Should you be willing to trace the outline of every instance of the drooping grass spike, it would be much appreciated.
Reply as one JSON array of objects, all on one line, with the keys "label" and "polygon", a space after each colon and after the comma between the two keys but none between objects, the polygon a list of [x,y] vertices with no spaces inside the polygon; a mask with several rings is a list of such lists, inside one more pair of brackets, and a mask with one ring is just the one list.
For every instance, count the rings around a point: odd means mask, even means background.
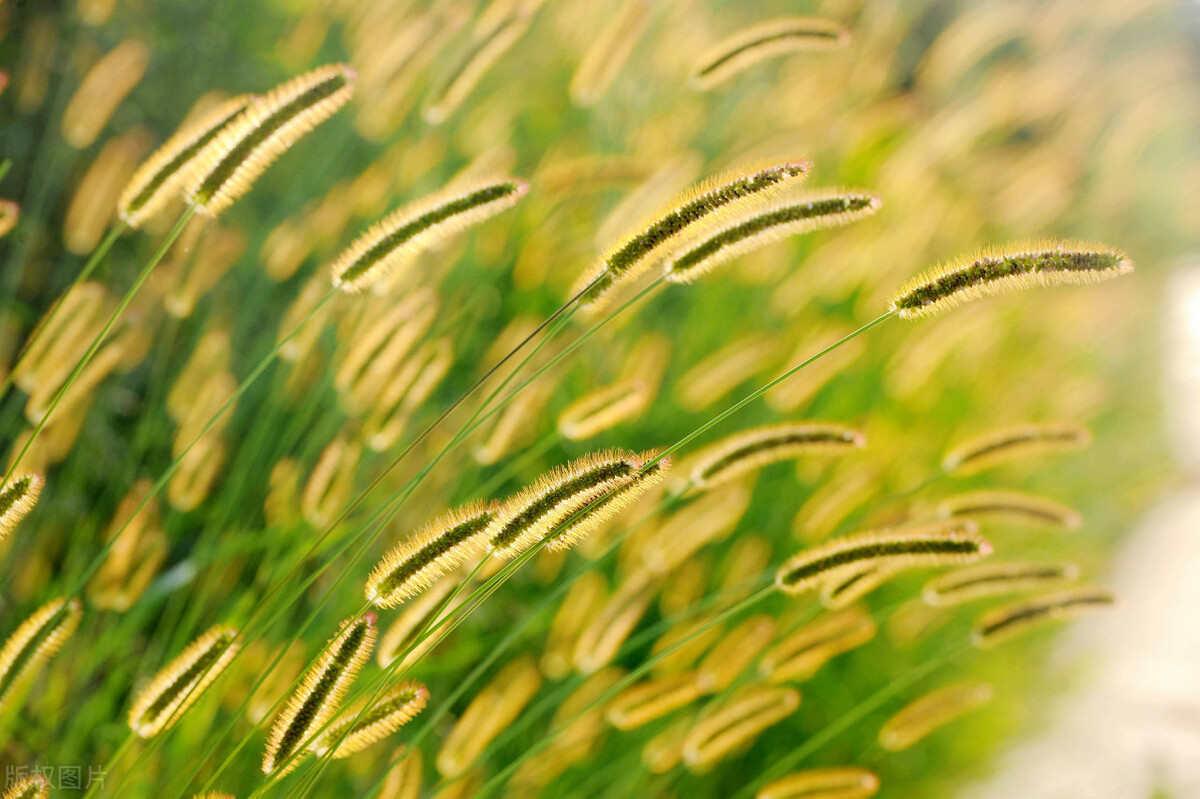
[{"label": "drooping grass spike", "polygon": [[462,507],[435,520],[386,553],[367,579],[365,594],[368,601],[381,608],[393,607],[425,590],[444,575],[484,549],[489,525],[497,516],[498,508],[491,502],[477,502]]},{"label": "drooping grass spike", "polygon": [[471,226],[512,207],[528,190],[528,184],[512,177],[477,181],[464,185],[452,184],[438,193],[405,206],[385,217],[362,234],[335,260],[331,268],[333,285],[349,293],[362,291],[414,255],[435,246]]},{"label": "drooping grass spike", "polygon": [[43,605],[17,627],[0,648],[0,711],[7,710],[40,669],[57,653],[78,627],[82,617],[82,605],[77,598],[68,602],[63,598],[58,598]]},{"label": "drooping grass spike", "polygon": [[766,729],[778,723],[797,710],[801,701],[801,693],[792,687],[753,685],[737,693],[717,711],[705,716],[690,729],[683,742],[682,757],[687,768],[694,773],[706,773],[719,762],[751,742]]},{"label": "drooping grass spike", "polygon": [[300,684],[277,716],[270,731],[262,765],[263,773],[284,775],[300,764],[299,753],[303,751],[312,736],[333,717],[350,685],[370,656],[376,637],[376,615],[368,613],[359,618],[346,620],[338,634],[329,641],[316,660],[305,673]]},{"label": "drooping grass spike", "polygon": [[787,561],[777,572],[776,585],[783,592],[795,595],[810,590],[846,567],[857,569],[867,565],[882,565],[910,567],[951,565],[968,563],[992,553],[992,545],[978,533],[976,524],[968,520],[952,519],[922,524],[914,528],[858,533],[802,551]]},{"label": "drooping grass spike", "polygon": [[362,713],[365,703],[361,701],[346,707],[340,714],[340,718],[328,727],[308,746],[318,757],[325,754],[336,744],[332,759],[342,759],[360,751],[398,730],[418,715],[426,706],[430,693],[424,684],[406,680],[388,691],[373,703],[369,711]]},{"label": "drooping grass spike", "polygon": [[937,730],[969,712],[983,706],[992,700],[995,692],[990,684],[974,680],[968,680],[951,684],[935,690],[905,706],[884,723],[878,733],[879,744],[886,750],[893,752],[905,750]]},{"label": "drooping grass spike", "polygon": [[1103,245],[1071,241],[1022,243],[989,249],[977,254],[944,263],[910,280],[892,300],[890,307],[899,317],[910,319],[929,316],[976,299],[1008,293],[1019,289],[1051,285],[1096,283],[1133,272],[1133,265],[1126,254]]},{"label": "drooping grass spike", "polygon": [[51,784],[46,775],[41,773],[36,773],[31,776],[12,781],[7,787],[1,799],[49,799]]},{"label": "drooping grass spike", "polygon": [[652,452],[637,454],[616,449],[591,454],[554,469],[508,500],[487,530],[488,548],[503,558],[513,558],[544,539],[549,550],[566,549],[637,498],[661,480],[669,462],[667,458],[646,469],[657,453]]},{"label": "drooping grass spike", "polygon": [[243,94],[222,102],[195,122],[179,130],[148,157],[132,176],[123,191],[118,202],[118,213],[122,221],[131,228],[136,229],[160,211],[175,198],[180,187],[189,180],[202,152],[215,137],[241,113],[249,103],[257,99],[255,95]]},{"label": "drooping grass spike", "polygon": [[770,58],[794,52],[831,50],[845,46],[849,42],[850,34],[842,25],[832,21],[813,17],[790,17],[762,23],[740,31],[722,40],[698,59],[691,76],[692,86],[697,89],[709,89],[753,65]]},{"label": "drooping grass spike", "polygon": [[708,446],[689,459],[691,485],[696,488],[709,488],[723,484],[773,463],[796,458],[811,452],[846,452],[865,447],[866,440],[864,434],[841,425],[822,422],[803,422],[767,425],[731,435]]},{"label": "drooping grass spike", "polygon": [[979,618],[972,631],[972,642],[976,647],[984,649],[993,647],[1013,637],[1046,624],[1070,620],[1085,613],[1114,604],[1115,598],[1109,590],[1086,586],[1046,594],[989,611]]},{"label": "drooping grass spike", "polygon": [[45,481],[40,474],[21,474],[10,478],[9,483],[0,489],[0,540],[4,539],[35,506]]},{"label": "drooping grass spike", "polygon": [[281,84],[262,97],[251,101],[240,115],[222,129],[197,157],[196,168],[186,186],[187,201],[201,214],[213,217],[219,215],[250,189],[255,181],[277,158],[297,141],[340,109],[352,96],[356,71],[347,64],[333,64],[320,67]]},{"label": "drooping grass spike", "polygon": [[942,461],[943,468],[947,473],[964,476],[969,476],[996,465],[1017,459],[1075,450],[1089,446],[1092,441],[1092,434],[1088,429],[1072,423],[1041,423],[1020,425],[987,433],[969,440],[947,452]]},{"label": "drooping grass spike", "polygon": [[978,564],[955,570],[930,580],[922,589],[922,597],[926,604],[932,606],[953,606],[986,597],[1058,587],[1078,578],[1080,571],[1077,565],[1070,563],[1002,562]]},{"label": "drooping grass spike", "polygon": [[706,236],[701,242],[689,245],[673,256],[665,266],[665,280],[676,283],[688,283],[698,279],[730,260],[785,238],[827,228],[843,226],[872,215],[882,207],[882,200],[878,196],[857,190],[825,190],[806,195],[802,199],[776,203],[764,210],[735,220]]},{"label": "drooping grass spike", "polygon": [[238,632],[230,627],[218,625],[203,633],[154,676],[151,682],[136,695],[129,713],[128,722],[132,730],[140,737],[149,739],[173,726],[230,664],[240,647],[235,641]]},{"label": "drooping grass spike", "polygon": [[874,773],[861,767],[846,766],[811,769],[791,774],[762,787],[756,794],[755,799],[868,799],[876,794],[880,787],[880,780]]},{"label": "drooping grass spike", "polygon": [[610,298],[614,288],[643,274],[663,257],[668,249],[681,244],[684,238],[698,225],[709,222],[724,209],[751,201],[764,201],[806,179],[811,165],[807,160],[770,163],[729,171],[708,180],[681,195],[601,256],[576,282],[572,295],[581,294],[579,301],[582,307],[598,312]]}]

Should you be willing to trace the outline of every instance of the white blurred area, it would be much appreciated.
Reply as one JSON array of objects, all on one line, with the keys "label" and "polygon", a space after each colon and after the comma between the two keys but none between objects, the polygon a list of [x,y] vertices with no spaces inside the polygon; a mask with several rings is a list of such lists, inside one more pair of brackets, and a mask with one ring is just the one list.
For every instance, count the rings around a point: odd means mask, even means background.
[{"label": "white blurred area", "polygon": [[1089,666],[1084,684],[1076,692],[1046,706],[1046,729],[1002,755],[993,777],[962,792],[968,799],[1200,799],[1200,264],[1178,269],[1166,283],[1161,348],[1166,379],[1163,393],[1171,447],[1188,477],[1185,487],[1143,517],[1116,556],[1110,582],[1120,600],[1113,610],[1079,622],[1064,638],[1050,668],[1069,669],[1083,660]]}]

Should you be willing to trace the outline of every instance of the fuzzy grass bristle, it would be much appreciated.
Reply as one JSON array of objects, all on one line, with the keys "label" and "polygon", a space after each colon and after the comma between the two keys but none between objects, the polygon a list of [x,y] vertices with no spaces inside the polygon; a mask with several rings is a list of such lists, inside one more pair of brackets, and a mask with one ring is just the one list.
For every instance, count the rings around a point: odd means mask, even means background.
[{"label": "fuzzy grass bristle", "polygon": [[466,560],[483,552],[488,528],[499,512],[495,503],[477,502],[462,507],[435,520],[386,553],[367,579],[365,590],[366,599],[377,607],[384,608],[394,607],[423,591]]},{"label": "fuzzy grass bristle", "polygon": [[138,693],[132,704],[128,718],[129,727],[141,738],[149,739],[173,726],[230,664],[240,647],[235,641],[238,634],[236,630],[226,626],[218,625],[206,631],[156,674],[150,683]]},{"label": "fuzzy grass bristle", "polygon": [[842,452],[863,448],[867,441],[862,433],[838,424],[819,422],[803,422],[767,425],[731,435],[705,448],[693,456],[690,478],[692,487],[704,489],[724,484],[771,464],[796,458],[811,452]]},{"label": "fuzzy grass bristle", "polygon": [[452,184],[440,192],[407,205],[386,216],[358,237],[331,265],[332,285],[348,293],[361,292],[417,254],[440,244],[452,236],[511,207],[529,191],[525,181],[505,177],[478,181],[465,185]]},{"label": "fuzzy grass bristle", "polygon": [[219,215],[249,190],[257,179],[274,161],[301,138],[330,117],[351,98],[356,76],[355,70],[346,64],[333,64],[320,67],[290,80],[251,102],[232,122],[223,127],[195,159],[196,167],[186,187],[187,200],[201,214],[212,217]]},{"label": "fuzzy grass bristle", "polygon": [[571,295],[580,295],[579,304],[593,313],[599,312],[611,297],[613,289],[643,274],[663,257],[668,249],[679,244],[697,226],[711,222],[721,211],[733,207],[743,208],[752,202],[764,202],[804,180],[812,164],[803,160],[759,164],[726,172],[705,181],[680,195],[600,257],[576,282]]},{"label": "fuzzy grass bristle", "polygon": [[866,644],[874,638],[877,628],[872,616],[860,610],[850,608],[824,615],[787,635],[765,652],[758,666],[760,676],[773,683],[807,680],[817,673],[823,665],[836,656]]},{"label": "fuzzy grass bristle", "polygon": [[929,316],[983,297],[1008,293],[1019,289],[1064,284],[1096,283],[1133,272],[1133,265],[1127,255],[1104,245],[1071,241],[1047,241],[1016,244],[988,249],[974,255],[949,261],[917,276],[904,285],[891,302],[890,309],[902,318],[911,319]]},{"label": "fuzzy grass bristle", "polygon": [[429,698],[429,692],[425,684],[406,680],[388,691],[371,705],[370,710],[363,712],[366,701],[360,701],[341,711],[339,719],[329,726],[308,748],[318,756],[324,755],[334,746],[333,759],[345,758],[364,749],[398,730],[418,715],[425,707]]},{"label": "fuzzy grass bristle", "polygon": [[864,768],[852,766],[811,769],[791,774],[765,785],[755,794],[755,799],[868,799],[877,793],[881,784],[877,774]]},{"label": "fuzzy grass bristle", "polygon": [[304,675],[299,685],[276,718],[271,728],[262,765],[263,773],[284,776],[299,765],[300,757],[311,737],[333,717],[350,685],[370,656],[376,637],[376,615],[368,613],[359,618],[347,620],[338,634],[331,639]]},{"label": "fuzzy grass bristle", "polygon": [[607,450],[588,455],[554,469],[508,500],[487,530],[488,548],[500,557],[512,558],[545,539],[549,539],[546,546],[552,550],[568,548],[598,525],[632,502],[661,479],[669,461],[664,460],[644,469],[654,459],[654,453],[637,454],[619,450]]},{"label": "fuzzy grass bristle", "polygon": [[21,692],[36,675],[37,671],[50,661],[77,629],[82,618],[82,604],[77,598],[68,602],[63,598],[58,598],[43,605],[17,627],[0,648],[0,711],[7,711],[18,698]]},{"label": "fuzzy grass bristle", "polygon": [[36,504],[45,483],[45,478],[37,474],[21,474],[10,478],[8,483],[0,490],[0,540],[4,539],[28,514]]},{"label": "fuzzy grass bristle", "polygon": [[725,38],[700,57],[692,71],[691,80],[693,88],[700,90],[709,89],[750,67],[767,59],[795,52],[822,51],[844,47],[850,41],[850,33],[844,26],[829,20],[812,17],[797,16],[769,21],[745,29]]},{"label": "fuzzy grass bristle", "polygon": [[718,710],[705,716],[690,729],[683,741],[682,758],[688,770],[694,773],[704,773],[712,769],[716,764],[753,740],[770,727],[780,722],[798,709],[801,702],[800,692],[790,687],[754,685],[736,694]]},{"label": "fuzzy grass bristle", "polygon": [[907,749],[934,732],[971,711],[982,707],[994,698],[995,692],[991,684],[974,680],[953,683],[935,690],[905,706],[882,724],[878,734],[878,740],[882,748],[890,752],[897,752]]},{"label": "fuzzy grass bristle", "polygon": [[1079,566],[1070,563],[1001,562],[979,564],[955,570],[935,578],[926,583],[922,590],[922,597],[927,606],[953,606],[986,597],[1052,588],[1077,579],[1080,573]]},{"label": "fuzzy grass bristle", "polygon": [[1082,524],[1082,517],[1079,512],[1061,503],[1039,496],[1022,492],[989,490],[965,493],[951,497],[938,504],[937,515],[944,517],[968,517],[981,522],[996,520],[1001,522],[1054,527],[1066,530],[1077,530]]},{"label": "fuzzy grass bristle", "polygon": [[990,432],[969,440],[947,452],[942,461],[942,467],[948,473],[963,476],[970,476],[990,467],[1013,460],[1082,449],[1092,444],[1092,434],[1088,429],[1074,423],[1039,423],[1025,424]]},{"label": "fuzzy grass bristle", "polygon": [[796,595],[816,587],[839,570],[849,567],[856,570],[868,565],[912,568],[968,563],[992,553],[992,545],[978,533],[976,524],[968,520],[952,519],[923,524],[912,528],[859,533],[842,538],[802,551],[787,561],[777,572],[776,585],[783,592]]},{"label": "fuzzy grass bristle", "polygon": [[861,569],[844,569],[838,570],[822,583],[819,592],[820,604],[829,609],[838,609],[847,607],[875,590],[897,574],[899,569],[876,565],[869,565]]},{"label": "fuzzy grass bristle", "polygon": [[1066,621],[1091,611],[1113,605],[1116,599],[1111,592],[1102,588],[1085,586],[1053,592],[991,610],[979,618],[972,631],[972,644],[981,649],[990,648],[1028,631],[1050,623]]},{"label": "fuzzy grass bristle", "polygon": [[177,197],[178,190],[189,179],[202,151],[244,110],[249,103],[258,99],[256,95],[244,94],[229,99],[218,105],[194,123],[180,129],[146,159],[129,180],[118,200],[118,213],[121,220],[131,228],[138,229],[145,221],[158,213]]},{"label": "fuzzy grass bristle", "polygon": [[0,799],[49,799],[51,786],[50,780],[44,774],[36,773],[31,776],[10,781]]},{"label": "fuzzy grass bristle", "polygon": [[665,280],[675,283],[690,283],[708,274],[718,267],[740,256],[785,238],[824,229],[843,226],[875,214],[882,206],[882,198],[864,191],[831,189],[807,194],[801,199],[775,203],[769,208],[735,220],[706,236],[701,242],[687,246],[669,260],[664,270]]}]

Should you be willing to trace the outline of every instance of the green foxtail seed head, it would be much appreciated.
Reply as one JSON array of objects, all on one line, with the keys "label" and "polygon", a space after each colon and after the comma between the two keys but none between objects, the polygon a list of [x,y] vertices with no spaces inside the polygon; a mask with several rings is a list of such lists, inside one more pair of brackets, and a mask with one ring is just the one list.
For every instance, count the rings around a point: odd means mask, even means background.
[{"label": "green foxtail seed head", "polygon": [[861,767],[848,766],[811,769],[794,773],[765,785],[757,793],[754,799],[868,799],[876,794],[880,787],[880,780],[874,773]]},{"label": "green foxtail seed head", "polygon": [[147,158],[130,179],[119,198],[118,211],[121,220],[131,228],[137,228],[160,211],[175,198],[180,187],[190,179],[202,152],[246,107],[249,103],[258,99],[255,95],[245,94],[226,100],[194,123],[179,130]]},{"label": "green foxtail seed head", "polygon": [[0,540],[6,537],[33,508],[37,501],[45,482],[44,478],[37,474],[22,474],[11,477],[9,483],[0,490]]},{"label": "green foxtail seed head", "polygon": [[938,266],[910,280],[892,300],[889,308],[901,317],[910,319],[928,316],[982,297],[998,295],[1025,288],[1063,284],[1079,284],[1099,282],[1133,272],[1133,264],[1124,253],[1102,245],[1071,241],[1059,242],[1048,241],[1012,245],[990,249],[969,257],[957,259]]},{"label": "green foxtail seed head", "polygon": [[991,432],[969,440],[947,452],[942,461],[943,469],[949,473],[964,476],[969,476],[992,466],[1012,460],[1080,449],[1089,446],[1092,441],[1092,435],[1088,429],[1072,423],[1042,423],[1021,425]]},{"label": "green foxtail seed head", "polygon": [[690,481],[694,488],[709,488],[723,484],[773,463],[796,458],[811,452],[847,452],[865,447],[865,437],[862,433],[840,425],[821,422],[804,422],[769,425],[733,434],[703,449],[691,459]]},{"label": "green foxtail seed head", "polygon": [[1001,562],[979,564],[955,570],[939,576],[926,583],[922,591],[922,598],[928,606],[954,606],[978,599],[993,596],[1054,588],[1079,578],[1080,571],[1077,565],[1069,563]]},{"label": "green foxtail seed head", "polygon": [[972,632],[972,643],[979,648],[987,649],[1029,630],[1050,623],[1069,620],[1092,610],[1112,605],[1115,601],[1113,594],[1106,589],[1084,586],[1047,594],[992,610],[984,614],[976,623]]},{"label": "green foxtail seed head", "polygon": [[707,714],[690,729],[683,741],[682,758],[688,770],[697,773],[704,773],[738,749],[746,745],[767,729],[795,712],[801,701],[801,693],[792,687],[754,685],[736,694],[717,711]]},{"label": "green foxtail seed head", "polygon": [[406,680],[385,693],[364,713],[365,700],[349,706],[339,713],[339,718],[327,728],[308,748],[318,756],[325,755],[331,747],[336,745],[332,759],[342,759],[360,751],[396,731],[413,719],[426,707],[430,693],[424,684]]},{"label": "green foxtail seed head", "polygon": [[788,237],[826,228],[839,227],[873,215],[882,205],[881,198],[863,191],[832,189],[809,194],[800,199],[776,203],[766,209],[735,220],[708,235],[700,243],[690,244],[671,257],[664,269],[666,281],[678,283],[689,283],[707,274],[717,267],[739,256]]},{"label": "green foxtail seed head", "polygon": [[843,568],[859,569],[868,565],[911,568],[969,563],[991,553],[992,545],[978,533],[976,524],[968,520],[951,519],[923,524],[914,528],[860,533],[848,536],[802,551],[787,561],[776,573],[776,586],[787,594],[798,595],[816,587]]},{"label": "green foxtail seed head", "polygon": [[365,594],[368,601],[381,608],[393,607],[422,592],[443,576],[470,558],[482,553],[486,545],[488,525],[497,517],[498,509],[494,503],[478,502],[467,505],[441,517],[410,536],[407,540],[386,553],[367,579]]},{"label": "green foxtail seed head", "polygon": [[18,700],[20,693],[41,667],[48,663],[77,629],[82,617],[82,605],[76,598],[67,603],[65,599],[59,598],[44,604],[16,628],[0,648],[0,712],[8,710],[12,703]]},{"label": "green foxtail seed head", "polygon": [[376,615],[372,612],[343,623],[341,630],[326,645],[316,660],[305,673],[299,685],[273,723],[269,736],[262,766],[264,773],[282,776],[295,768],[311,737],[333,717],[350,685],[370,656],[376,637]]},{"label": "green foxtail seed head", "polygon": [[568,548],[659,482],[670,462],[665,459],[648,468],[644,468],[656,455],[652,452],[639,454],[617,450],[607,450],[588,455],[554,469],[508,500],[487,530],[488,548],[503,558],[513,558],[544,539],[551,550]]},{"label": "green foxtail seed head", "polygon": [[528,190],[528,184],[512,177],[472,182],[466,185],[452,185],[441,192],[401,208],[379,221],[356,239],[337,259],[331,267],[333,285],[349,293],[358,293],[418,253],[435,246],[462,231],[513,206]]},{"label": "green foxtail seed head", "polygon": [[138,736],[148,739],[173,726],[230,664],[240,647],[235,642],[237,631],[227,626],[217,625],[203,633],[154,676],[151,682],[137,694],[131,707],[128,720],[131,728]]},{"label": "green foxtail seed head", "polygon": [[216,217],[250,189],[254,182],[277,158],[297,141],[331,116],[347,102],[352,94],[356,72],[347,64],[335,64],[320,67],[277,86],[261,98],[252,100],[234,120],[225,126],[199,154],[186,189],[187,200],[201,214]]},{"label": "green foxtail seed head", "polygon": [[700,682],[706,694],[718,694],[729,688],[772,640],[777,626],[775,619],[765,614],[758,614],[747,619],[724,636],[702,659],[696,667]]},{"label": "green foxtail seed head", "polygon": [[958,494],[943,501],[938,505],[937,512],[940,517],[967,517],[983,522],[994,519],[1001,522],[1054,527],[1066,530],[1076,530],[1082,525],[1082,517],[1077,511],[1063,504],[1035,495],[1021,492],[988,490]]},{"label": "green foxtail seed head", "polygon": [[901,751],[910,747],[935,731],[971,711],[981,707],[992,700],[995,692],[989,683],[972,680],[954,683],[935,690],[905,706],[883,724],[878,733],[879,744],[886,750],[892,752]]},{"label": "green foxtail seed head", "polygon": [[795,52],[830,50],[846,46],[850,39],[850,33],[843,26],[828,20],[810,17],[791,17],[766,22],[738,32],[721,41],[699,58],[692,72],[691,81],[693,88],[700,90],[709,89],[749,67],[770,58]]},{"label": "green foxtail seed head", "polygon": [[17,780],[11,783],[2,795],[2,799],[48,799],[50,795],[50,781],[44,774],[38,773],[29,777]]},{"label": "green foxtail seed head", "polygon": [[834,657],[863,645],[873,639],[877,631],[876,624],[870,615],[856,608],[828,613],[790,633],[767,651],[760,661],[758,668],[760,676],[773,683],[800,682],[809,679],[826,663]]},{"label": "green foxtail seed head", "polygon": [[610,702],[606,711],[606,719],[614,728],[625,731],[637,728],[663,717],[697,700],[705,693],[698,673],[694,670],[645,681],[624,690]]},{"label": "green foxtail seed head", "polygon": [[615,245],[582,274],[572,290],[573,295],[582,293],[579,304],[595,313],[601,310],[616,286],[635,279],[660,260],[669,249],[679,244],[697,225],[709,223],[722,211],[731,207],[744,207],[751,202],[764,202],[804,180],[811,166],[810,161],[798,160],[789,162],[761,164],[724,173],[708,180],[682,194]]}]

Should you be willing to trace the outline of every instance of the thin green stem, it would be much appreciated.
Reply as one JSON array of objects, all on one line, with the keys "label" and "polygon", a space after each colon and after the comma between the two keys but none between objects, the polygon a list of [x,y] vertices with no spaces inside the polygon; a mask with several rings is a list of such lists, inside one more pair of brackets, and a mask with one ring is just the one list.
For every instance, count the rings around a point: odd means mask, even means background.
[{"label": "thin green stem", "polygon": [[90,362],[103,343],[109,332],[178,237],[194,213],[194,208],[189,207],[180,217],[166,238],[112,313],[83,356],[77,363],[65,382],[58,390],[50,404],[6,473],[1,485],[7,484],[9,480],[34,442],[50,420],[54,412],[74,382]]}]

